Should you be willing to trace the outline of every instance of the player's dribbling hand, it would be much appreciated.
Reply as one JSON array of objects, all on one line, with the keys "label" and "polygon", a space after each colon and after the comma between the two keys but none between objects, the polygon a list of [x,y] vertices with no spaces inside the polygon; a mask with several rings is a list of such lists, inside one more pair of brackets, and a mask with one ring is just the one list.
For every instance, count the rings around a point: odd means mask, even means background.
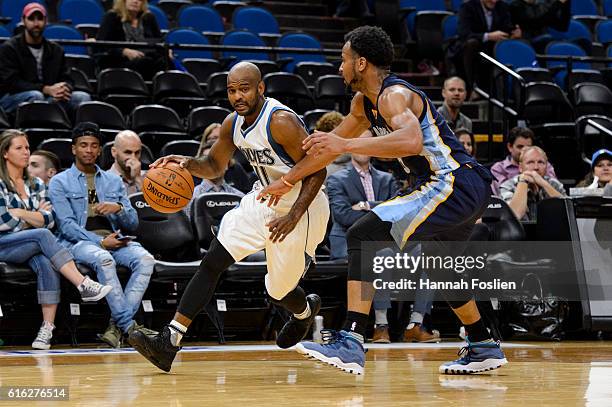
[{"label": "player's dribbling hand", "polygon": [[316,156],[326,154],[338,155],[346,152],[346,146],[347,140],[344,139],[332,133],[326,133],[316,131],[305,139],[304,139],[302,148],[306,150],[306,154]]},{"label": "player's dribbling hand", "polygon": [[269,238],[273,243],[282,242],[289,233],[294,229],[298,222],[300,217],[293,215],[291,213],[280,218],[274,220],[266,224],[271,234]]},{"label": "player's dribbling hand", "polygon": [[170,155],[159,158],[155,161],[149,165],[150,168],[163,167],[167,165],[168,163],[173,162],[178,164],[182,168],[188,169],[188,165],[191,157],[179,155]]},{"label": "player's dribbling hand", "polygon": [[270,184],[260,191],[256,199],[262,203],[266,201],[269,208],[278,204],[283,195],[290,191],[291,187],[287,186],[280,180],[276,180]]}]

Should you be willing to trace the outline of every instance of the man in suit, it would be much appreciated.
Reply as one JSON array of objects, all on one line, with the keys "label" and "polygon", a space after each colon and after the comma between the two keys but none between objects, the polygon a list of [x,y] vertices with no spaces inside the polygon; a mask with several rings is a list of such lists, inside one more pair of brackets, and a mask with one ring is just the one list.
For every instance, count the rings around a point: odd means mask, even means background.
[{"label": "man in suit", "polygon": [[[463,64],[463,73],[460,69],[460,76],[467,79],[468,92],[472,90],[475,78],[482,78],[486,80],[489,76],[484,76],[483,67],[480,63],[479,52],[483,51],[492,57],[495,44],[499,41],[510,38],[520,38],[522,34],[519,26],[513,26],[508,6],[505,2],[498,0],[469,0],[460,6],[458,18],[458,30],[459,40],[452,53],[459,68]],[[488,83],[478,84],[486,87]]]}]

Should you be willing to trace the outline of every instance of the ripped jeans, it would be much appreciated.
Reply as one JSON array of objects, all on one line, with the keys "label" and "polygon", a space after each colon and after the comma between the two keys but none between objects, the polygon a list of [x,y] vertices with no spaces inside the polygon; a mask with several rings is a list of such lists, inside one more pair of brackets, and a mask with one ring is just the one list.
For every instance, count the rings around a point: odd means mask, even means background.
[{"label": "ripped jeans", "polygon": [[[111,311],[111,318],[123,332],[127,332],[139,307],[143,296],[148,286],[154,267],[155,261],[152,255],[138,243],[132,241],[125,247],[111,251],[107,251],[91,241],[82,241],[71,247],[71,251],[77,263],[85,264],[94,270],[100,283],[113,286],[111,292],[105,297]],[[123,290],[117,275],[116,264],[129,268],[131,275],[127,284]]]}]

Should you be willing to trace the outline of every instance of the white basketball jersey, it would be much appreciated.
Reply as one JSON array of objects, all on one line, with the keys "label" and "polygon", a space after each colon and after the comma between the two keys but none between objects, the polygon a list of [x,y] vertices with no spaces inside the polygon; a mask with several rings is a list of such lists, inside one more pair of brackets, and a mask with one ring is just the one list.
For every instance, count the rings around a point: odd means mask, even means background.
[{"label": "white basketball jersey", "polygon": [[[233,142],[244,155],[253,168],[262,186],[266,186],[276,180],[280,179],[282,175],[288,173],[294,164],[293,160],[280,144],[276,143],[270,132],[270,123],[273,113],[278,110],[283,110],[295,113],[289,108],[273,98],[266,98],[265,102],[259,115],[253,124],[247,128],[243,128],[245,118],[236,114],[233,122],[232,131]],[[293,203],[298,194],[302,183],[298,183],[284,198],[285,204]],[[258,188],[259,184],[253,187]]]}]

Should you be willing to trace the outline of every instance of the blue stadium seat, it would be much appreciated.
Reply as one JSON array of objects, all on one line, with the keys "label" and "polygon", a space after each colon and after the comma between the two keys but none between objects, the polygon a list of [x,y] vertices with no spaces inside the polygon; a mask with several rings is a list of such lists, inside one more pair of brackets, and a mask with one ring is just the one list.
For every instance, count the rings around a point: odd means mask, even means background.
[{"label": "blue stadium seat", "polygon": [[71,0],[69,1],[65,1],[60,4],[58,8],[58,18],[61,20],[71,20],[71,24],[75,26],[79,24],[99,24],[104,14],[104,9],[100,4],[93,0]]},{"label": "blue stadium seat", "polygon": [[580,38],[583,38],[591,42],[591,33],[586,25],[578,21],[574,20],[570,20],[568,30],[564,32],[558,31],[552,28],[548,28],[548,33],[552,36],[554,40],[558,41],[565,40],[572,40]]},{"label": "blue stadium seat", "polygon": [[[222,40],[222,45],[265,47],[266,45],[262,39],[255,34],[248,31],[232,31],[227,33],[226,33]],[[268,54],[264,52],[252,51],[253,52],[245,51],[222,51],[222,58],[232,60],[231,65],[244,60],[271,60]]]},{"label": "blue stadium seat", "polygon": [[154,5],[149,4],[149,7],[148,5],[149,10],[156,18],[158,25],[161,30],[165,30],[169,28],[169,23],[168,18],[163,10],[162,10],[158,7]]},{"label": "blue stadium seat", "polygon": [[598,23],[596,30],[596,35],[597,41],[605,45],[612,42],[612,20],[606,20]]},{"label": "blue stadium seat", "polygon": [[39,3],[44,5],[46,3],[42,0],[6,0],[2,2],[0,9],[0,14],[4,17],[10,17],[11,21],[7,23],[6,27],[10,32],[18,25],[21,20],[22,11],[25,5],[31,2]]},{"label": "blue stadium seat", "polygon": [[595,2],[592,0],[575,0],[571,2],[571,16],[578,15],[599,15]]},{"label": "blue stadium seat", "polygon": [[[578,56],[585,56],[587,55],[585,51],[574,43],[566,42],[552,42],[546,48],[546,54],[551,55]],[[567,89],[566,82],[567,77],[566,62],[564,61],[547,61],[547,66],[549,69],[554,68],[560,69],[558,73],[555,76],[555,82],[563,89]],[[591,64],[586,62],[574,62],[572,65],[572,69],[591,69]]]},{"label": "blue stadium seat", "polygon": [[7,27],[3,25],[0,25],[0,37],[10,37],[12,36],[11,33]]},{"label": "blue stadium seat", "polygon": [[457,36],[457,32],[458,18],[456,14],[445,17],[442,23],[442,28],[443,40],[446,41],[456,36]]},{"label": "blue stadium seat", "polygon": [[603,12],[604,16],[612,17],[612,0],[604,0],[603,5]]},{"label": "blue stadium seat", "polygon": [[409,13],[406,17],[406,23],[411,35],[414,37],[415,35],[415,22],[416,12],[421,11],[435,11],[433,10],[442,11],[446,11],[446,5],[444,0],[400,0],[400,8],[404,8],[415,7],[417,11]]},{"label": "blue stadium seat", "polygon": [[[197,44],[208,45],[209,43],[208,39],[201,33],[190,29],[180,28],[171,31],[167,34],[165,42],[169,44],[175,43],[182,44]],[[212,51],[208,50],[194,50],[178,49],[173,51],[176,57],[180,60],[187,58],[213,58]]]},{"label": "blue stadium seat", "polygon": [[[322,47],[319,41],[314,37],[305,33],[286,33],[278,40],[278,47],[309,48],[320,50]],[[279,53],[279,59],[288,58],[294,59],[284,67],[284,71],[291,73],[294,73],[295,65],[300,62],[326,62],[325,55],[318,53],[308,54],[286,53]]]},{"label": "blue stadium seat", "polygon": [[496,44],[494,53],[497,60],[503,64],[507,65],[511,65],[513,69],[525,67],[533,67],[537,66],[536,54],[533,48],[526,42],[519,40],[505,40],[499,42]]},{"label": "blue stadium seat", "polygon": [[201,5],[193,5],[184,7],[179,11],[178,20],[178,26],[180,27],[191,28],[197,31],[204,32],[222,33],[225,31],[222,19],[219,13],[215,10],[209,7]]},{"label": "blue stadium seat", "polygon": [[267,10],[257,7],[243,7],[235,10],[232,20],[234,28],[240,30],[245,29],[257,34],[279,34],[280,32],[278,23],[275,17]]},{"label": "blue stadium seat", "polygon": [[[53,24],[46,27],[44,33],[45,37],[51,40],[69,39],[72,40],[84,40],[83,36],[80,31],[73,27],[64,25],[57,24]],[[87,51],[86,47],[80,46],[76,46],[62,45],[63,48],[66,54],[87,55]]]}]

